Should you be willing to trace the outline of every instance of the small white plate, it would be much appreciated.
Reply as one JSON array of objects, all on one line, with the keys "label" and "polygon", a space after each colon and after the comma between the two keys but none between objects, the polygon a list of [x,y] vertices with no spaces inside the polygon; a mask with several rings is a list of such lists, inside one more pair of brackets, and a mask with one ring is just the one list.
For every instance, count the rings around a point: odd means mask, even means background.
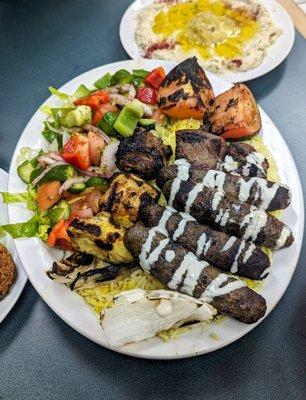
[{"label": "small white plate", "polygon": [[[11,287],[8,295],[2,300],[0,300],[0,323],[5,318],[12,308],[18,299],[26,283],[27,277],[21,265],[20,261],[16,252],[13,240],[8,235],[4,235],[6,236],[0,237],[0,242],[5,245],[11,254],[14,260],[16,267],[16,280]],[[8,223],[7,207],[1,200],[2,196],[0,196],[0,225]],[[0,191],[7,191],[8,174],[0,168]]]},{"label": "small white plate", "polygon": [[[282,34],[277,39],[270,47],[267,51],[267,54],[259,66],[246,72],[230,72],[218,76],[221,78],[229,82],[242,82],[251,80],[266,74],[278,66],[288,55],[294,43],[295,33],[294,27],[291,19],[287,12],[282,8],[280,4],[273,0],[265,0],[263,3],[268,10],[276,25],[282,30]],[[138,59],[142,57],[135,39],[136,17],[141,9],[151,4],[154,0],[136,0],[128,7],[121,21],[119,31],[121,42],[125,50],[132,59]]]},{"label": "small white plate", "polygon": [[[295,237],[295,241],[291,247],[275,252],[273,259],[271,273],[267,279],[261,293],[267,301],[267,316],[279,301],[288,286],[295,269],[301,248],[304,225],[304,212],[302,191],[298,174],[295,164],[288,148],[276,127],[264,111],[260,109],[262,120],[262,132],[263,140],[277,162],[280,177],[282,182],[289,185],[292,191],[292,202],[289,208],[284,212],[283,219],[291,228]],[[97,317],[79,296],[69,290],[66,286],[54,282],[47,277],[46,272],[56,257],[55,253],[42,242],[36,238],[15,240],[15,244],[19,256],[31,282],[44,301],[68,324],[77,331],[93,341],[105,347],[109,347]],[[240,338],[251,330],[259,323],[251,325],[244,324],[229,318],[221,324],[212,323],[205,329],[194,329],[176,339],[165,343],[160,338],[154,338],[134,344],[127,345],[113,350],[134,356],[146,358],[165,359],[182,358],[210,352],[225,346]],[[89,86],[107,72],[113,73],[122,68],[130,70],[140,68],[150,70],[161,65],[168,71],[176,65],[175,63],[155,60],[145,60],[141,62],[134,60],[129,60],[106,65],[87,72],[75,78],[59,89],[72,94],[81,83]],[[40,148],[44,142],[40,133],[46,116],[38,109],[25,128],[17,146],[11,164],[9,178],[9,192],[16,192],[25,191],[25,186],[18,176],[16,169],[16,159],[22,147]],[[22,207],[9,206],[9,217],[11,222],[18,222],[27,220],[31,215],[29,211]],[[230,88],[230,84],[221,80],[212,74],[207,73],[216,95]],[[46,100],[48,104],[56,105],[56,101],[53,96]],[[212,339],[210,333],[217,333],[219,340]]]}]

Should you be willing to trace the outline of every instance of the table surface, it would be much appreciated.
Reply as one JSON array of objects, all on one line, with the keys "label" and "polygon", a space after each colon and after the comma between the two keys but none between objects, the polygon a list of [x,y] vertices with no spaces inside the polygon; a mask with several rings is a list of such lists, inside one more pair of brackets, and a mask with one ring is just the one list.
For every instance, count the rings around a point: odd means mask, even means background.
[{"label": "table surface", "polygon": [[[0,326],[0,399],[63,399],[68,400],[77,398],[104,399],[218,399],[289,399],[306,399],[306,315],[305,290],[306,276],[305,267],[306,257],[304,244],[296,272],[288,289],[278,306],[256,329],[232,345],[210,354],[184,360],[162,362],[136,359],[114,353],[98,346],[74,331],[53,313],[28,282],[16,306]],[[58,87],[75,76],[97,66],[128,58],[119,41],[118,29],[120,20],[130,0],[68,0],[38,1],[20,0],[10,1],[0,0],[0,40],[1,90],[0,167],[8,170],[15,145],[25,125],[39,105],[47,98],[49,84]],[[269,74],[248,84],[260,103],[282,132],[296,161],[303,187],[306,193],[306,174],[305,153],[306,137],[306,41],[297,33],[294,47],[287,60]]]}]

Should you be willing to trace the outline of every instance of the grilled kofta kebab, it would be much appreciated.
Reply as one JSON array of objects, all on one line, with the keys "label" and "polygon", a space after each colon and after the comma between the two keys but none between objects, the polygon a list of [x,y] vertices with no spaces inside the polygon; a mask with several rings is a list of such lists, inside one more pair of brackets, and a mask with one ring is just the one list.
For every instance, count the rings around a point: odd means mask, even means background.
[{"label": "grilled kofta kebab", "polygon": [[189,215],[184,213],[180,213],[169,207],[166,208],[156,204],[151,204],[142,209],[141,214],[141,219],[145,226],[150,227],[156,226],[165,215],[169,216],[165,224],[165,230],[170,238],[196,255],[201,260],[207,261],[211,265],[224,271],[229,272],[252,279],[264,279],[268,274],[270,267],[270,259],[260,248],[251,243],[226,233],[214,230],[207,226],[199,224],[194,218]]},{"label": "grilled kofta kebab", "polygon": [[264,316],[266,309],[266,303],[264,298],[260,295],[253,291],[240,280],[230,275],[222,273],[217,269],[211,266],[205,261],[200,261],[195,255],[184,248],[170,240],[163,231],[166,218],[162,218],[159,222],[158,226],[151,229],[146,227],[141,223],[137,223],[128,229],[125,234],[124,239],[125,244],[135,257],[139,257],[139,262],[142,268],[171,289],[193,296],[213,305],[218,311],[223,312],[245,323],[254,323]]},{"label": "grilled kofta kebab", "polygon": [[177,178],[178,177],[184,179],[185,176],[188,176],[188,180],[194,182],[202,182],[204,186],[213,189],[223,191],[226,195],[234,200],[241,202],[246,202],[267,211],[272,211],[286,208],[290,204],[291,198],[290,190],[286,185],[268,181],[266,179],[255,177],[243,177],[236,174],[227,173],[213,169],[198,169],[192,168],[186,159],[177,159],[173,165],[165,167],[160,171],[157,180],[158,186],[163,187],[166,181]]},{"label": "grilled kofta kebab", "polygon": [[277,249],[290,246],[294,239],[290,228],[276,218],[248,203],[234,202],[227,198],[223,192],[206,187],[201,183],[195,183],[178,178],[166,182],[162,190],[167,200],[169,205],[179,211],[184,211],[196,218],[198,222],[204,223],[235,236],[240,237],[255,244],[273,249]]}]

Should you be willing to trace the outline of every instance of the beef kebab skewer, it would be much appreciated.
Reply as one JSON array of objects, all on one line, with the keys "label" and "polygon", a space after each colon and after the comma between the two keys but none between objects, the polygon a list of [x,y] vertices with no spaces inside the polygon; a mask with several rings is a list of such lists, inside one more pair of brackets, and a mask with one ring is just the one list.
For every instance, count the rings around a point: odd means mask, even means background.
[{"label": "beef kebab skewer", "polygon": [[246,203],[234,202],[227,198],[223,192],[205,187],[202,183],[195,183],[177,178],[173,180],[167,181],[162,190],[169,205],[179,211],[184,211],[188,214],[192,215],[198,222],[211,226],[235,236],[240,237],[247,241],[252,241],[255,245],[264,246],[273,249],[277,249],[287,247],[291,245],[294,239],[290,228],[278,219],[255,207]]},{"label": "beef kebab skewer", "polygon": [[207,226],[199,224],[194,218],[187,214],[180,213],[169,207],[166,208],[156,204],[149,204],[141,212],[141,219],[145,226],[150,227],[156,226],[165,215],[170,215],[165,224],[165,230],[169,238],[193,253],[201,260],[206,261],[215,267],[224,271],[252,279],[258,280],[263,279],[267,276],[270,269],[270,259],[260,248],[251,243],[226,233],[214,230]]},{"label": "beef kebab skewer", "polygon": [[161,187],[169,180],[177,178],[184,179],[187,175],[189,181],[196,182],[202,182],[204,186],[213,189],[223,191],[227,197],[231,198],[235,201],[244,202],[251,204],[266,211],[271,211],[285,209],[290,204],[291,198],[290,190],[286,185],[272,182],[262,178],[254,177],[245,178],[236,174],[228,173],[214,169],[196,169],[192,167],[186,159],[177,159],[173,165],[162,168],[157,179],[157,184]]},{"label": "beef kebab skewer", "polygon": [[240,280],[233,276],[222,273],[204,261],[200,261],[195,255],[184,248],[170,240],[163,231],[166,218],[162,218],[157,227],[149,229],[139,222],[128,229],[125,234],[124,239],[125,244],[135,257],[139,257],[139,262],[143,270],[150,274],[171,289],[187,294],[211,304],[220,312],[225,313],[243,322],[251,324],[256,322],[263,317],[266,311],[266,303],[264,298],[249,288]]}]

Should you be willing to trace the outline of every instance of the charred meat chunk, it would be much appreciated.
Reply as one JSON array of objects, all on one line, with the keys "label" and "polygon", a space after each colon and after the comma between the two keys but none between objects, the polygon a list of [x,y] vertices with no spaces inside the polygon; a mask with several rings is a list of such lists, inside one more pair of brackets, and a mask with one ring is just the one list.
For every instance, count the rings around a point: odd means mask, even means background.
[{"label": "charred meat chunk", "polygon": [[178,130],[176,133],[176,159],[184,158],[189,162],[191,166],[199,169],[204,168],[215,168],[225,156],[227,146],[225,141],[222,138],[200,130],[194,129],[190,129],[186,130]]},{"label": "charred meat chunk", "polygon": [[132,172],[146,180],[150,180],[155,178],[159,170],[165,165],[165,161],[169,159],[172,154],[171,146],[165,146],[160,138],[156,137],[152,131],[148,131],[142,130],[127,138],[121,139],[116,155],[116,164],[119,169],[126,172]]}]

